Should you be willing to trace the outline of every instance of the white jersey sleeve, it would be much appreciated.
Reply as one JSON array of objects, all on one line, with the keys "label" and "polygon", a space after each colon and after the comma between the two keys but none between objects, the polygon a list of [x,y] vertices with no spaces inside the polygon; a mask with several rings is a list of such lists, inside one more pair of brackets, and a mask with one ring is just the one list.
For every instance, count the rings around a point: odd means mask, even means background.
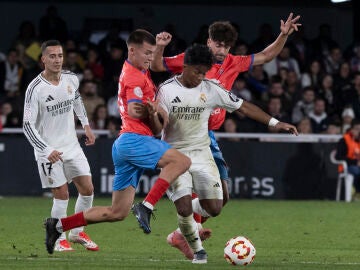
[{"label": "white jersey sleeve", "polygon": [[76,90],[75,94],[74,109],[76,115],[80,121],[83,128],[85,125],[89,125],[89,123],[85,107],[84,106],[79,90]]},{"label": "white jersey sleeve", "polygon": [[217,105],[217,106],[222,108],[231,113],[236,110],[240,108],[243,102],[243,99],[239,98],[235,95],[229,91],[223,88],[219,85],[213,81],[209,80],[208,80],[203,81],[207,84],[206,88],[207,87],[211,88],[216,94],[217,95],[214,95],[215,100],[214,101]]},{"label": "white jersey sleeve", "polygon": [[24,106],[23,125],[23,131],[26,137],[35,150],[40,153],[47,157],[54,149],[46,143],[39,133],[35,127],[36,122],[39,114],[39,107],[38,92],[36,86],[38,86],[41,82],[40,78],[37,78],[30,83],[26,91],[25,98]]}]

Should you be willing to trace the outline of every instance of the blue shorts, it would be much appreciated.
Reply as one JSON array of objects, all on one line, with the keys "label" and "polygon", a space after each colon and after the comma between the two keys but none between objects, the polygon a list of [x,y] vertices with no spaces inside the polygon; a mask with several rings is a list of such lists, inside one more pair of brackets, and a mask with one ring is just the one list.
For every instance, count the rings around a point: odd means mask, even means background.
[{"label": "blue shorts", "polygon": [[123,133],[114,141],[112,148],[112,156],[115,169],[115,176],[113,182],[113,190],[123,190],[131,185],[136,189],[144,169],[156,169],[157,164],[166,151],[172,147],[167,143],[150,136],[141,135],[133,133]]},{"label": "blue shorts", "polygon": [[210,148],[215,161],[219,171],[221,181],[222,180],[224,180],[229,181],[230,179],[228,174],[229,168],[226,163],[226,162],[223,157],[222,153],[219,147],[217,142],[213,131],[209,130],[208,132],[210,139],[211,143],[210,144]]}]

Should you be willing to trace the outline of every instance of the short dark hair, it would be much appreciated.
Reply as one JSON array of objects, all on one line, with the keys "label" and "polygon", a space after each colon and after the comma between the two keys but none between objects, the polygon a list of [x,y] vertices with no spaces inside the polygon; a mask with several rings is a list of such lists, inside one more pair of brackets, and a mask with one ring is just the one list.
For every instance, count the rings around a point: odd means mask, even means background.
[{"label": "short dark hair", "polygon": [[186,49],[184,59],[184,64],[189,65],[201,65],[206,66],[210,68],[212,66],[213,62],[213,57],[211,52],[209,48],[205,45],[197,44],[195,44]]},{"label": "short dark hair", "polygon": [[216,21],[209,26],[209,31],[208,29],[209,34],[209,38],[213,40],[214,41],[220,42],[224,42],[226,46],[233,46],[237,40],[238,36],[238,34],[234,26],[228,21]]},{"label": "short dark hair", "polygon": [[134,31],[129,35],[129,36],[126,43],[129,47],[129,44],[134,44],[141,45],[145,42],[146,42],[152,45],[156,45],[156,40],[154,36],[149,32],[143,29],[138,29]]},{"label": "short dark hair", "polygon": [[43,42],[41,46],[41,50],[42,54],[43,54],[47,47],[52,46],[62,46],[60,42],[61,41],[55,40],[48,40],[44,42]]}]

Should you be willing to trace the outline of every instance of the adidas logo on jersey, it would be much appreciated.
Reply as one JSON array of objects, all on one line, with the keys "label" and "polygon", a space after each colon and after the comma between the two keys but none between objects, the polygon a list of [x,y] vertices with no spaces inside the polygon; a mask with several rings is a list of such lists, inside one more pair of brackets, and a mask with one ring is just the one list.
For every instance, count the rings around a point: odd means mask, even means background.
[{"label": "adidas logo on jersey", "polygon": [[217,187],[216,188],[221,186],[219,185],[221,184],[217,183],[213,185],[213,187]]},{"label": "adidas logo on jersey", "polygon": [[176,98],[171,101],[171,103],[180,103],[181,101],[179,97],[177,95]]},{"label": "adidas logo on jersey", "polygon": [[49,95],[46,100],[46,102],[48,102],[54,100],[54,98],[50,95]]}]

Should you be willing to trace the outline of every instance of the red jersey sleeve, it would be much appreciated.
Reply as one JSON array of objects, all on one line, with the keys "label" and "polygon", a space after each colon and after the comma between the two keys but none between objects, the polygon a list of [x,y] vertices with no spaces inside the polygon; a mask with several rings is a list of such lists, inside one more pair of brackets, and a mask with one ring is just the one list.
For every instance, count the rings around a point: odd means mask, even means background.
[{"label": "red jersey sleeve", "polygon": [[174,74],[178,74],[182,73],[183,69],[184,57],[185,53],[182,53],[175,56],[169,57],[164,57],[163,60],[164,65],[167,71],[172,73]]}]

